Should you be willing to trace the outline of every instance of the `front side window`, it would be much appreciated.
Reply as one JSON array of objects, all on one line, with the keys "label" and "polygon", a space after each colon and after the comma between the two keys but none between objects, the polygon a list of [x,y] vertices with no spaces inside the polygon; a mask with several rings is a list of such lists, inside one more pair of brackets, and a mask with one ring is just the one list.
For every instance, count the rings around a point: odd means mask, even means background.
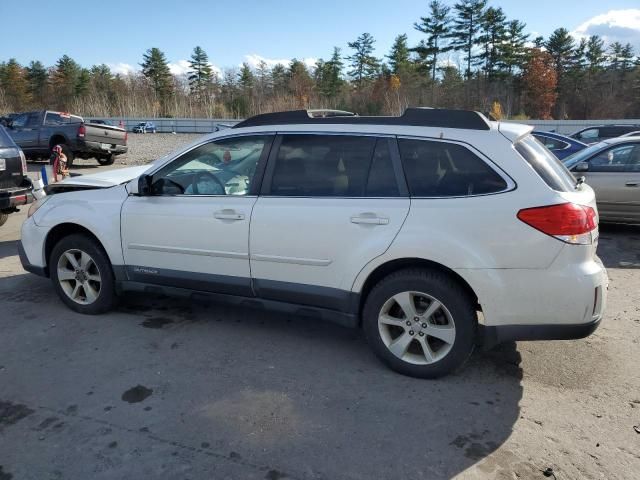
[{"label": "front side window", "polygon": [[595,128],[591,128],[593,129],[588,129],[580,133],[579,136],[580,139],[591,140],[597,140],[599,137],[599,129]]},{"label": "front side window", "polygon": [[421,197],[449,197],[479,195],[493,193],[505,190],[508,183],[482,159],[465,147],[454,143],[409,139],[399,139],[398,142],[403,166],[411,195]]},{"label": "front side window", "polygon": [[245,136],[233,138],[223,139],[201,145],[185,153],[153,175],[151,193],[157,195],[247,195],[250,191],[258,162],[262,155],[265,148],[270,144],[272,137],[267,135],[260,136]]},{"label": "front side window", "polygon": [[589,172],[640,172],[640,144],[626,144],[620,146],[614,147],[603,151],[589,160]]},{"label": "front side window", "polygon": [[27,122],[28,118],[28,114],[20,114],[13,119],[11,124],[13,128],[24,128]]},{"label": "front side window", "polygon": [[391,162],[387,139],[379,139],[369,136],[327,135],[284,135],[276,157],[269,194],[280,196],[352,197],[375,196],[397,196],[397,184]]}]

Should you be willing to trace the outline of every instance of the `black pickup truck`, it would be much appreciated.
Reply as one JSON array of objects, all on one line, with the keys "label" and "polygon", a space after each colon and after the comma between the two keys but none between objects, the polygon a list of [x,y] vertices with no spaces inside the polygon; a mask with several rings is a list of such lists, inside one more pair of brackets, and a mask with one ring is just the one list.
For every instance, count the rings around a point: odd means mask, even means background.
[{"label": "black pickup truck", "polygon": [[23,153],[6,132],[5,128],[0,125],[0,227],[6,222],[9,214],[17,211],[18,206],[27,204],[33,202],[33,187],[31,182],[27,176],[27,171],[26,160]]},{"label": "black pickup truck", "polygon": [[54,145],[61,145],[67,158],[68,167],[73,163],[74,158],[94,158],[102,165],[109,165],[113,163],[116,155],[127,152],[127,133],[124,129],[109,125],[88,123],[84,121],[82,117],[62,112],[46,111],[23,112],[13,117],[7,126],[9,134],[22,149],[28,158],[35,158],[48,157]]}]

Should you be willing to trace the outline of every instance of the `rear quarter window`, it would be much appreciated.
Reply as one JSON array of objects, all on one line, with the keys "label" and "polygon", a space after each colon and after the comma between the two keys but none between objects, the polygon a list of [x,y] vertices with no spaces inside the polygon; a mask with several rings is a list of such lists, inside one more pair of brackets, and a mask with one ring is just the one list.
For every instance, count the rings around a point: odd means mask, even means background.
[{"label": "rear quarter window", "polygon": [[424,140],[399,138],[398,143],[402,162],[411,195],[419,197],[456,197],[489,194],[507,190],[508,183],[492,168],[483,160],[464,146],[452,143]]},{"label": "rear quarter window", "polygon": [[546,184],[552,189],[556,191],[567,192],[575,190],[576,180],[566,167],[537,140],[531,135],[517,142],[514,146],[516,150]]}]

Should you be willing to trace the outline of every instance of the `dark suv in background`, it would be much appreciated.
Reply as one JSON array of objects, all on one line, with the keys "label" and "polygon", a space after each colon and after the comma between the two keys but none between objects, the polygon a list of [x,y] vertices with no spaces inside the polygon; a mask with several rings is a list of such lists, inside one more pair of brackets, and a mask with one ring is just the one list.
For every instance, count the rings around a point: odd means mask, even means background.
[{"label": "dark suv in background", "polygon": [[0,227],[6,222],[9,214],[18,211],[16,206],[27,204],[33,202],[33,198],[32,194],[33,186],[27,175],[26,159],[22,151],[8,134],[3,126],[0,126]]},{"label": "dark suv in background", "polygon": [[640,130],[640,125],[630,125],[602,125],[590,127],[580,130],[571,135],[571,137],[587,144],[597,143],[603,140],[617,137],[632,132]]}]

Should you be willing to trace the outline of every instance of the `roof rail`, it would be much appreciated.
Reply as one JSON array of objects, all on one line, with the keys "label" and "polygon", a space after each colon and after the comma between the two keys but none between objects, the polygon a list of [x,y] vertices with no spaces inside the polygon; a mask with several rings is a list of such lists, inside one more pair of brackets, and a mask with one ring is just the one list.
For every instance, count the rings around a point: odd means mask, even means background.
[{"label": "roof rail", "polygon": [[397,125],[451,128],[477,130],[490,130],[490,125],[483,115],[474,111],[425,108],[406,108],[402,116],[331,116],[323,117],[313,116],[306,110],[297,110],[262,114],[251,117],[237,124],[233,128],[275,125],[302,124],[316,124],[320,125],[335,124]]}]

